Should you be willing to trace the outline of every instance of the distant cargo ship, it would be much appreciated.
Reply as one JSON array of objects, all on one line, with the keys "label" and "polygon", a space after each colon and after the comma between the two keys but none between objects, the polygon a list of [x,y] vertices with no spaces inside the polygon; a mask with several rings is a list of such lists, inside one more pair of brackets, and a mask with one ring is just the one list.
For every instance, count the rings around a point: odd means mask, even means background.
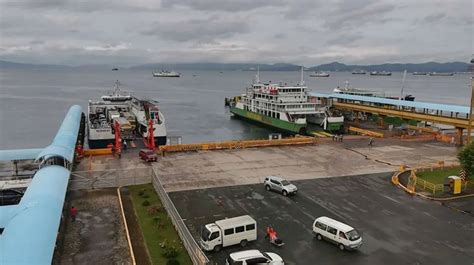
[{"label": "distant cargo ship", "polygon": [[354,70],[352,73],[352,74],[357,75],[366,75],[366,71],[362,70]]},{"label": "distant cargo ship", "polygon": [[267,83],[261,83],[257,74],[256,78],[251,86],[247,88],[245,94],[234,98],[231,102],[230,112],[237,117],[260,123],[282,131],[294,134],[305,134],[307,130],[308,122],[318,124],[325,130],[332,131],[339,131],[343,125],[344,120],[343,116],[334,116],[329,110],[327,105],[317,98],[309,96],[308,89],[302,81],[296,85],[289,85],[282,83],[277,84]]},{"label": "distant cargo ship", "polygon": [[432,72],[428,74],[430,75],[428,76],[452,76],[455,74],[451,72]]},{"label": "distant cargo ship", "polygon": [[428,72],[413,72],[412,75],[428,75]]},{"label": "distant cargo ship", "polygon": [[328,72],[320,71],[316,72],[313,72],[315,73],[308,75],[311,77],[328,77],[331,75]]},{"label": "distant cargo ship", "polygon": [[391,76],[392,74],[391,72],[383,71],[374,71],[370,72],[370,75],[373,76]]},{"label": "distant cargo ship", "polygon": [[401,99],[400,97],[386,96],[384,92],[379,91],[365,90],[367,89],[352,88],[351,89],[350,84],[347,80],[346,82],[346,86],[343,88],[338,87],[333,90],[333,93],[340,94],[345,94],[359,96],[375,97],[400,100],[413,101],[415,100],[415,97],[411,95],[404,95]]},{"label": "distant cargo ship", "polygon": [[120,130],[121,138],[129,140],[134,138],[137,135],[143,137],[148,137],[148,120],[153,120],[153,133],[156,145],[165,145],[167,137],[165,121],[164,117],[158,107],[158,102],[151,100],[141,100],[120,91],[119,84],[117,81],[114,93],[102,96],[100,101],[95,101],[89,100],[87,121],[88,135],[88,143],[90,148],[104,148],[108,145],[114,143],[115,137],[113,129],[113,123],[116,122],[120,125]]},{"label": "distant cargo ship", "polygon": [[173,71],[167,71],[163,70],[159,72],[153,72],[153,76],[156,77],[180,77],[180,73]]}]

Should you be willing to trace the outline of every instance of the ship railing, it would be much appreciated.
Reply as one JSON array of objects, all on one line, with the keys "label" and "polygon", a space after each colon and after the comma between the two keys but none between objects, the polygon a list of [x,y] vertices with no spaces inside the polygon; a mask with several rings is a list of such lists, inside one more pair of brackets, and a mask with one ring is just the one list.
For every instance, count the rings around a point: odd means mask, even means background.
[{"label": "ship railing", "polygon": [[153,168],[153,173],[152,182],[155,189],[163,205],[167,211],[169,216],[185,247],[194,265],[209,265],[211,264],[209,260],[201,249],[188,229],[175,206],[165,190],[164,187],[159,178],[155,168]]}]

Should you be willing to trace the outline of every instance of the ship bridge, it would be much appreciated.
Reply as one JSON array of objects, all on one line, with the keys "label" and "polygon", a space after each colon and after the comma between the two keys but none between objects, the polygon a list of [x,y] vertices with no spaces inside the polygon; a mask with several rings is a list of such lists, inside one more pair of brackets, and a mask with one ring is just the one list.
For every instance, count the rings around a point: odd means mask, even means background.
[{"label": "ship bridge", "polygon": [[[467,106],[445,104],[411,101],[376,97],[353,95],[334,93],[330,94],[324,93],[311,92],[310,95],[314,97],[323,98],[330,101],[333,107],[337,109],[348,111],[376,114],[383,117],[385,116],[396,117],[406,120],[412,120],[423,121],[453,126],[458,130],[458,137],[459,143],[462,143],[463,130],[469,128],[470,108]],[[470,126],[474,125],[472,122]]]}]

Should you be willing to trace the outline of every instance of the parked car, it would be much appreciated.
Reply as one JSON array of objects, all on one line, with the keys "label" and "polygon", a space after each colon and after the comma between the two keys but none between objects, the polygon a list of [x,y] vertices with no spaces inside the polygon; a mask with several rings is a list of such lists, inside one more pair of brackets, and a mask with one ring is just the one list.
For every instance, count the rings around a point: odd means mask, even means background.
[{"label": "parked car", "polygon": [[16,189],[3,189],[5,190],[0,190],[0,204],[1,206],[10,205],[14,205],[19,203],[24,193],[23,191]]},{"label": "parked car", "polygon": [[282,178],[274,176],[270,176],[265,178],[264,183],[265,188],[269,191],[274,190],[281,193],[285,196],[287,196],[291,194],[296,194],[298,190],[296,186],[288,181]]},{"label": "parked car", "polygon": [[342,250],[348,249],[349,250],[354,250],[358,248],[362,245],[362,238],[355,229],[343,223],[328,217],[323,216],[316,219],[313,224],[313,233],[315,237],[319,240],[326,239],[326,240],[335,244]]},{"label": "parked car", "polygon": [[267,252],[262,252],[259,250],[247,250],[231,253],[226,260],[226,265],[249,265],[259,264],[280,265],[284,265],[283,259],[275,253]]},{"label": "parked car", "polygon": [[140,158],[146,161],[147,162],[156,162],[158,157],[157,156],[155,152],[156,151],[145,149],[141,149],[139,153]]}]

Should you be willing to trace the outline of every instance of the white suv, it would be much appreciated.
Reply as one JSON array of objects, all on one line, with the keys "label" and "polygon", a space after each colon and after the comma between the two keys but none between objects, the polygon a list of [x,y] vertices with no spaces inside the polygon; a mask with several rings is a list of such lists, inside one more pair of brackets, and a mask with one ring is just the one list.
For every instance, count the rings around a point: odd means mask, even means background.
[{"label": "white suv", "polygon": [[274,190],[280,192],[285,196],[287,196],[291,194],[296,194],[298,190],[297,187],[286,180],[282,178],[274,176],[270,176],[265,178],[264,183],[265,188],[269,191]]},{"label": "white suv", "polygon": [[276,265],[284,265],[282,258],[278,255],[274,253],[268,252],[262,252],[258,250],[247,250],[231,253],[226,260],[226,265],[255,265],[259,264]]}]

